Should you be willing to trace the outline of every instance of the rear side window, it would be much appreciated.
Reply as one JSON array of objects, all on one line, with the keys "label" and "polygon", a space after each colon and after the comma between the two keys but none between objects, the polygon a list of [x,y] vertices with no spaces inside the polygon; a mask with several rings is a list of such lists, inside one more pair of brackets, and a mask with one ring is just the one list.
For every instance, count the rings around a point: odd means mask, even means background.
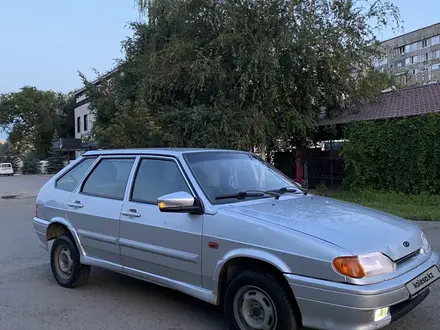
[{"label": "rear side window", "polygon": [[81,162],[68,172],[58,179],[55,185],[56,188],[66,191],[71,192],[76,188],[82,178],[92,165],[97,158],[87,158]]},{"label": "rear side window", "polygon": [[134,158],[125,159],[102,159],[99,163],[93,170],[86,180],[84,184],[81,192],[85,194],[99,197],[122,200],[123,199],[128,179],[134,162]]}]

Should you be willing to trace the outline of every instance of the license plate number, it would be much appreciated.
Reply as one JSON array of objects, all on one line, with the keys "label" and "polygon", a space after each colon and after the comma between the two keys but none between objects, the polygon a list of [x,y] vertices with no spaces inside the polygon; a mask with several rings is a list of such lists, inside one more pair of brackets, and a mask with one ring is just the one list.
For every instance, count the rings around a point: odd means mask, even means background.
[{"label": "license plate number", "polygon": [[440,278],[440,272],[436,265],[434,266],[429,269],[418,276],[406,284],[406,288],[407,288],[411,295],[413,295],[417,293],[433,283]]}]

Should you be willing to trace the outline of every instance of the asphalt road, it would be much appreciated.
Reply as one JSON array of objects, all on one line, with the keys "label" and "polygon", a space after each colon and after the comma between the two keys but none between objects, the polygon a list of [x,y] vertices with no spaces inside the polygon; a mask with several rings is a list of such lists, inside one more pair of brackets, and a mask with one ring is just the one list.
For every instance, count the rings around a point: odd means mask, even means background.
[{"label": "asphalt road", "polygon": [[[52,277],[49,262],[49,254],[38,246],[32,227],[31,221],[34,211],[34,202],[37,189],[48,179],[39,177],[17,177],[8,178],[0,177],[0,196],[5,193],[19,193],[23,198],[15,200],[0,200],[0,329],[15,330],[103,329],[184,330],[204,329],[211,330],[226,329],[221,309],[197,300],[183,294],[101,269],[93,269],[89,281],[85,286],[74,289],[62,289]],[[385,330],[410,330],[440,329],[440,282],[433,287],[431,295],[418,307],[405,317]],[[423,223],[427,235],[436,250],[440,250],[440,226],[435,223]]]}]

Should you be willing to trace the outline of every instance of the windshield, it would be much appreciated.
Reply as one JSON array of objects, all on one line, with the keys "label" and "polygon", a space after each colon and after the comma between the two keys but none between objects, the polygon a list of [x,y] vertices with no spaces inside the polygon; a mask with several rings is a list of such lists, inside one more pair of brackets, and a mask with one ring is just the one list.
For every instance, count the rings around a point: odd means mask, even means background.
[{"label": "windshield", "polygon": [[[298,188],[300,187],[294,183],[271,165],[254,155],[246,153],[232,152],[200,152],[198,153],[189,153],[184,155],[187,163],[199,184],[211,203],[215,204],[235,202],[240,201],[235,198],[216,200],[216,197],[235,194],[239,192],[250,191],[260,191],[277,190],[286,186]],[[270,197],[270,195],[260,195],[252,198],[259,198]]]},{"label": "windshield", "polygon": [[0,163],[0,168],[5,169],[9,169],[13,166],[9,163],[2,163],[1,165]]}]

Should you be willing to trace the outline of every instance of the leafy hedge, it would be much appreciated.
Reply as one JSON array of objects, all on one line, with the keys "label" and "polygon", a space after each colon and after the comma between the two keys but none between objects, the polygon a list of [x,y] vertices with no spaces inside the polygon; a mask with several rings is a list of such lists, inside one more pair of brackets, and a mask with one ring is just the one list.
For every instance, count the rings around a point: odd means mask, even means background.
[{"label": "leafy hedge", "polygon": [[346,163],[346,176],[345,183],[350,188],[365,188],[382,189],[407,193],[417,193],[426,192],[440,195],[440,114],[428,114],[430,115],[379,121],[352,123],[346,127],[345,136],[350,141],[345,144],[342,152]]}]

